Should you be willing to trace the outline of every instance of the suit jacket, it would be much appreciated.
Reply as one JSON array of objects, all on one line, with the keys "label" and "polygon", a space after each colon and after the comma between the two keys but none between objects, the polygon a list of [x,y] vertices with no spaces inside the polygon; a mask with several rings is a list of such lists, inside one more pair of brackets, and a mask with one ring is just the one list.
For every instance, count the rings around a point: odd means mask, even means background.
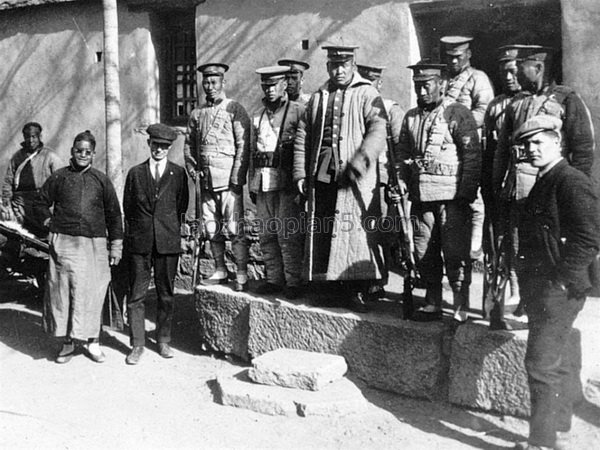
[{"label": "suit jacket", "polygon": [[534,184],[527,200],[524,217],[519,228],[519,259],[521,271],[562,283],[571,290],[580,294],[586,292],[591,287],[588,269],[599,250],[599,232],[600,226],[598,201],[589,178],[580,171],[570,166],[566,160],[562,160]]},{"label": "suit jacket", "polygon": [[168,161],[164,172],[157,186],[150,172],[149,159],[147,161],[130,169],[126,181],[123,202],[126,228],[125,239],[125,246],[130,253],[143,254],[150,254],[154,247],[159,254],[172,254],[181,252],[181,242],[180,231],[181,221],[187,209],[188,201],[188,191],[187,176],[184,168]]}]

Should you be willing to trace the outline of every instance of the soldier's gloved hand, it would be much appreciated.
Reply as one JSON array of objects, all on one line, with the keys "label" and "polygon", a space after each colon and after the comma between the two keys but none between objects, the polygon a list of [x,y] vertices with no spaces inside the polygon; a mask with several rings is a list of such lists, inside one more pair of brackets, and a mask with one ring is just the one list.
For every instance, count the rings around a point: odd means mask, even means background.
[{"label": "soldier's gloved hand", "polygon": [[257,193],[255,192],[249,192],[249,195],[251,200],[253,204],[256,204],[257,200]]},{"label": "soldier's gloved hand", "polygon": [[242,194],[243,188],[241,185],[230,183],[229,188],[234,194],[238,195]]},{"label": "soldier's gloved hand", "polygon": [[303,195],[306,195],[306,183],[304,178],[302,179],[297,181],[297,185],[296,186],[298,190],[299,193]]}]

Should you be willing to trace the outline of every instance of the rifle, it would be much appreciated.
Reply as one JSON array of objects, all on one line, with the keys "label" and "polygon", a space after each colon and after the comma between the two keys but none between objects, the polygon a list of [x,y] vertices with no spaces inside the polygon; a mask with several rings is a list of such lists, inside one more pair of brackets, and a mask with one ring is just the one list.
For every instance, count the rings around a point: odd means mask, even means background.
[{"label": "rifle", "polygon": [[507,261],[508,253],[512,250],[506,247],[509,245],[508,230],[504,233],[500,233],[496,235],[491,217],[486,217],[484,224],[484,283],[482,309],[484,318],[489,320],[491,329],[506,329],[504,318],[504,311],[505,293],[510,274],[510,269]]},{"label": "rifle", "polygon": [[203,237],[204,225],[202,217],[202,182],[201,178],[203,173],[201,171],[197,171],[194,181],[195,189],[195,227],[193,231],[194,239],[193,269],[192,280],[192,287],[195,288],[200,281],[201,276],[199,268],[201,251],[203,243]]},{"label": "rifle", "polygon": [[22,230],[21,227],[12,227],[9,222],[0,223],[0,232],[6,236],[14,239],[21,243],[43,252],[47,254],[49,253],[49,244],[28,233],[26,230]]},{"label": "rifle", "polygon": [[400,195],[400,201],[393,201],[394,206],[400,220],[401,228],[400,244],[401,252],[401,266],[405,275],[403,286],[403,319],[411,319],[414,312],[414,301],[412,291],[418,278],[418,273],[414,253],[413,231],[409,211],[408,191],[400,189],[400,182],[402,178],[400,174],[400,167],[396,162],[393,147],[391,128],[389,122],[387,125],[387,148],[388,160],[391,167],[390,174],[390,191]]}]

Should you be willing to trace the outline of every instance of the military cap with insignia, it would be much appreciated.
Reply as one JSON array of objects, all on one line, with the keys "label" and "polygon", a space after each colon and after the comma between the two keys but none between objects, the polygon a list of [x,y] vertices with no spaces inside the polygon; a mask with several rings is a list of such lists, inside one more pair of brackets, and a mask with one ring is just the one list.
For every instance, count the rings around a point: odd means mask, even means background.
[{"label": "military cap with insignia", "polygon": [[528,120],[517,129],[513,136],[515,142],[521,142],[530,137],[531,137],[540,132],[547,131],[551,131],[559,134],[562,127],[562,120],[556,117],[549,115],[538,115]]},{"label": "military cap with insignia", "polygon": [[154,140],[155,142],[171,144],[177,137],[176,131],[172,128],[166,125],[159,123],[148,125],[147,130],[146,130],[150,138]]},{"label": "military cap with insignia", "polygon": [[381,78],[383,71],[386,67],[377,65],[371,65],[357,64],[357,69],[360,75],[365,78],[371,81]]},{"label": "military cap with insignia", "polygon": [[443,45],[445,49],[445,54],[455,56],[460,55],[466,51],[470,47],[470,43],[473,39],[472,37],[464,36],[445,36],[440,39],[440,41]]},{"label": "military cap with insignia", "polygon": [[201,72],[204,77],[213,76],[223,76],[225,72],[229,71],[229,65],[222,63],[205,63],[207,64],[200,65],[197,69],[198,72]]},{"label": "military cap with insignia", "polygon": [[524,61],[528,60],[533,61],[539,61],[543,62],[551,60],[554,53],[554,48],[537,45],[519,45],[519,60]]},{"label": "military cap with insignia", "polygon": [[303,61],[291,59],[282,59],[277,62],[278,65],[283,66],[287,66],[290,68],[290,72],[303,72],[309,69],[311,66],[307,63]]},{"label": "military cap with insignia", "polygon": [[432,79],[435,77],[442,77],[447,67],[445,64],[434,63],[429,59],[423,59],[416,64],[406,67],[413,70],[413,81],[427,81]]},{"label": "military cap with insignia", "polygon": [[505,45],[498,48],[498,53],[497,58],[498,62],[514,61],[519,58],[520,51],[523,46],[516,44],[508,44],[510,45]]},{"label": "military cap with insignia", "polygon": [[266,85],[273,85],[277,84],[280,80],[285,79],[287,74],[291,71],[289,66],[278,65],[276,66],[270,66],[259,68],[255,72],[261,76],[261,84]]},{"label": "military cap with insignia", "polygon": [[353,59],[355,56],[355,50],[359,48],[359,46],[353,45],[328,45],[320,47],[327,51],[327,55],[328,61],[333,62],[344,62]]}]

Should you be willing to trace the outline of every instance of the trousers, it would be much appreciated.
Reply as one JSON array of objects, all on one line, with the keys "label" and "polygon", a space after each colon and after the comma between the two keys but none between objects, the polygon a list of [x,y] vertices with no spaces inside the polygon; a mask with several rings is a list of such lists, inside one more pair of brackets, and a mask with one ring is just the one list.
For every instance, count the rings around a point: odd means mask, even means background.
[{"label": "trousers", "polygon": [[531,397],[531,409],[529,443],[533,445],[551,447],[555,445],[557,431],[569,431],[571,427],[573,404],[579,384],[579,367],[573,360],[568,343],[573,330],[573,324],[578,314],[584,306],[585,298],[569,298],[567,292],[544,277],[519,274],[521,294],[524,301],[529,323],[529,333],[525,361]]},{"label": "trousers", "polygon": [[294,200],[296,195],[293,191],[279,190],[277,191],[261,192],[257,193],[257,217],[260,222],[259,231],[260,245],[265,265],[267,282],[280,286],[284,284],[291,287],[300,286],[301,280],[304,236],[300,208]]},{"label": "trousers", "polygon": [[174,281],[177,270],[179,254],[158,254],[155,250],[149,254],[130,254],[130,296],[128,300],[128,314],[130,330],[131,346],[145,346],[145,302],[150,281],[152,268],[154,268],[154,280],[157,297],[156,335],[157,343],[170,343],[174,305]]},{"label": "trousers", "polygon": [[434,291],[440,295],[427,295],[427,302],[441,308],[441,287],[444,270],[453,290],[457,294],[456,299],[462,298],[462,306],[468,306],[468,289],[471,283],[471,264],[470,260],[471,232],[471,213],[469,205],[452,200],[448,201],[422,202],[413,204],[411,210],[412,218],[415,222],[414,239],[416,264],[420,274],[429,291]]}]

